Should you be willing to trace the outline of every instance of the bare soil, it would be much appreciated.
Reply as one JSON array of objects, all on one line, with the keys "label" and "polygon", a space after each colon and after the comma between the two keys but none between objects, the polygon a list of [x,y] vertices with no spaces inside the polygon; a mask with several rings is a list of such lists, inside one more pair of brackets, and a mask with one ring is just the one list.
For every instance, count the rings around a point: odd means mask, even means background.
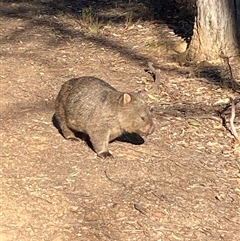
[{"label": "bare soil", "polygon": [[[122,240],[173,241],[177,240],[238,241],[240,236],[240,154],[239,145],[223,125],[217,114],[234,94],[230,89],[222,88],[217,81],[213,82],[201,77],[194,77],[188,67],[179,65],[172,47],[182,41],[164,21],[147,21],[143,18],[136,21],[126,16],[127,10],[121,3],[110,6],[102,0],[101,12],[113,21],[102,23],[97,30],[82,21],[79,15],[83,5],[54,5],[52,1],[1,1],[0,6],[1,15],[0,20],[1,49],[0,64],[0,100],[1,184],[0,241],[32,241],[47,240],[56,241],[91,240]],[[93,75],[103,79],[121,91],[137,91],[141,90],[151,109],[156,127],[155,132],[140,145],[117,141],[109,145],[115,159],[102,160],[83,142],[65,141],[51,121],[54,111],[54,101],[62,83],[70,78],[85,75]],[[145,70],[149,61],[157,68],[161,68],[162,81],[158,89],[153,88],[152,77]],[[147,11],[144,4],[139,4],[137,10]]]}]

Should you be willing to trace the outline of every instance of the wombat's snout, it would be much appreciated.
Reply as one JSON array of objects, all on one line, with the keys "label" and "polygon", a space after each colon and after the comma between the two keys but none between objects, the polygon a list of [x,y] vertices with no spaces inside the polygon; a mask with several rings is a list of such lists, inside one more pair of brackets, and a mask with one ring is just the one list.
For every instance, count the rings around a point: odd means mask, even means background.
[{"label": "wombat's snout", "polygon": [[145,126],[145,127],[140,130],[142,133],[142,134],[147,135],[149,135],[153,133],[155,128],[155,126],[153,122],[152,121],[146,125]]}]

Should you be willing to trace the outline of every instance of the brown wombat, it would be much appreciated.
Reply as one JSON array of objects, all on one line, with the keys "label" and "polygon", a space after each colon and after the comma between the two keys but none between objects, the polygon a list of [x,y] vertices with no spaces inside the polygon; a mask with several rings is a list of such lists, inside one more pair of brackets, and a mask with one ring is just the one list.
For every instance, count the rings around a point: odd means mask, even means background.
[{"label": "brown wombat", "polygon": [[108,146],[109,142],[115,139],[122,134],[126,132],[130,133],[134,133],[147,135],[152,133],[154,129],[154,125],[147,106],[146,104],[139,94],[133,93],[125,93],[118,91],[102,80],[96,77],[86,76],[87,77],[74,78],[69,80],[63,84],[56,100],[55,109],[55,116],[61,129],[63,136],[67,139],[76,139],[74,132],[82,132],[88,135],[94,149],[99,157],[104,158],[112,155],[109,153]]}]

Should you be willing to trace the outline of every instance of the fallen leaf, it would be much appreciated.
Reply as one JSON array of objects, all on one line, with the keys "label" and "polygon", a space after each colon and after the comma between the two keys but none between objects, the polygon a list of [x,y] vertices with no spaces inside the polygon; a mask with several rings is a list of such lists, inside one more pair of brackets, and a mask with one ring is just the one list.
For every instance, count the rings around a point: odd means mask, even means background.
[{"label": "fallen leaf", "polygon": [[221,99],[217,101],[213,104],[213,106],[222,104],[226,104],[229,103],[230,99],[228,98],[223,98],[225,99]]},{"label": "fallen leaf", "polygon": [[159,99],[159,96],[154,95],[150,94],[148,94],[148,96],[150,99],[155,100]]},{"label": "fallen leaf", "polygon": [[199,121],[195,120],[190,120],[188,123],[193,126],[200,126],[201,124]]}]

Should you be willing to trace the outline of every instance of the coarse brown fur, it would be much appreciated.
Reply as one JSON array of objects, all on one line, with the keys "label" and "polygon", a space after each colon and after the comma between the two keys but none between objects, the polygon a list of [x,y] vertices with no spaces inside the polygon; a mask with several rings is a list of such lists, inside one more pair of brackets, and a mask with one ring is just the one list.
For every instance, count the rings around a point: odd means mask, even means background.
[{"label": "coarse brown fur", "polygon": [[154,129],[154,125],[147,106],[144,100],[139,94],[133,93],[125,93],[118,91],[102,80],[91,76],[82,77],[71,79],[63,84],[56,100],[55,109],[55,116],[59,123],[63,136],[67,139],[76,139],[74,132],[78,131],[87,134],[89,137],[94,149],[99,157],[104,157],[111,156],[108,149],[108,142],[117,138],[117,137],[126,132],[147,135],[152,133]]}]

